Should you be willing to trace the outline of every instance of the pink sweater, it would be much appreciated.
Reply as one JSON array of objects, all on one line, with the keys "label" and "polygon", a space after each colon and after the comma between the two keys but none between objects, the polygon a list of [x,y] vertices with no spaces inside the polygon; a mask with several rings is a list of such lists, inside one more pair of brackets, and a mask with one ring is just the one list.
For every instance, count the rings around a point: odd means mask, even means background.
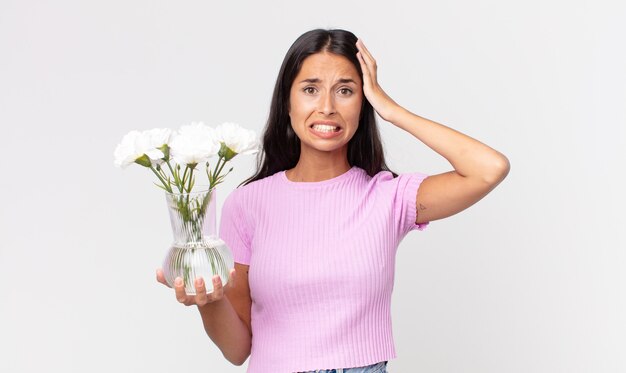
[{"label": "pink sweater", "polygon": [[320,369],[359,367],[396,358],[390,308],[394,277],[396,248],[407,233],[416,229],[423,230],[429,223],[416,224],[416,195],[419,185],[428,176],[421,173],[402,174],[395,178],[386,170],[371,177],[361,168],[353,166],[348,172],[334,178],[318,182],[293,182],[287,178],[284,170],[236,189],[224,201],[220,225],[220,236],[233,252],[235,262],[249,265],[249,282],[252,301],[252,347],[248,373],[297,372]]}]

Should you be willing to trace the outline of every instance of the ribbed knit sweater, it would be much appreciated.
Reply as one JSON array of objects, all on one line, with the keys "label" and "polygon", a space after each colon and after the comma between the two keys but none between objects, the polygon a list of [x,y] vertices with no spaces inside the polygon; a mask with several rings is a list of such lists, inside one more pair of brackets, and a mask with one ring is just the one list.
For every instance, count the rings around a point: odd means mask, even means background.
[{"label": "ribbed knit sweater", "polygon": [[248,265],[251,300],[252,347],[247,373],[281,373],[364,366],[396,358],[390,309],[397,247],[406,234],[415,229],[423,230],[429,223],[416,224],[416,196],[420,183],[428,176],[421,173],[400,174],[395,179],[389,171],[382,171],[372,177],[359,167],[353,166],[350,170],[334,178],[317,182],[295,182],[288,179],[284,170],[235,189],[224,201],[220,223],[220,236],[233,252],[235,262]]}]

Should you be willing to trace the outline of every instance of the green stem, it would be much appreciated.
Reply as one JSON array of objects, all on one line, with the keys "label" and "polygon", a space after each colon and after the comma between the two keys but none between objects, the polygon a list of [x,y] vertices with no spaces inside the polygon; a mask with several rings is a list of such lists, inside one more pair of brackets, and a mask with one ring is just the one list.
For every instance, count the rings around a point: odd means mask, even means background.
[{"label": "green stem", "polygon": [[221,160],[221,156],[216,163],[215,165],[215,169],[213,173],[210,172],[210,168],[208,169],[209,183],[209,189],[212,189],[214,185],[216,177],[216,173],[222,159]]},{"label": "green stem", "polygon": [[191,210],[189,204],[191,188],[191,182],[193,178],[193,169],[191,168],[187,165],[185,170],[185,174],[186,174],[188,169],[189,171],[189,181],[188,185],[189,185],[187,189],[185,206],[189,214],[189,220],[190,222],[192,218],[191,215]]},{"label": "green stem", "polygon": [[219,175],[222,171],[227,162],[227,161],[224,160],[222,163],[220,168],[217,174]]},{"label": "green stem", "polygon": [[[187,165],[184,171],[183,176],[183,177],[181,181],[181,186],[184,190],[185,181],[186,183],[187,172],[189,168]],[[182,189],[181,192],[182,194]]]},{"label": "green stem", "polygon": [[232,171],[230,170],[225,174],[220,176],[217,180],[215,185],[217,185],[222,182],[225,177]]},{"label": "green stem", "polygon": [[193,177],[193,168],[189,169],[189,166],[186,167],[190,170],[187,191],[189,194],[191,191],[191,189]]},{"label": "green stem", "polygon": [[161,176],[154,168],[151,164],[149,168],[153,171],[153,172],[159,179],[162,183],[168,192],[172,193],[171,186],[167,183],[166,183],[164,179]]},{"label": "green stem", "polygon": [[164,171],[162,167],[158,167],[157,170],[161,175],[163,179],[163,180],[167,180],[168,184],[171,185],[171,183],[169,177]]},{"label": "green stem", "polygon": [[180,181],[179,177],[178,172],[173,169],[169,161],[170,160],[166,161],[166,162],[174,178],[175,183],[180,192],[182,193],[183,191]]},{"label": "green stem", "polygon": [[221,182],[218,180],[220,179],[219,175],[223,169],[227,162],[222,158],[224,157],[220,157],[215,167],[215,170],[212,178],[210,178],[210,189],[211,189]]}]

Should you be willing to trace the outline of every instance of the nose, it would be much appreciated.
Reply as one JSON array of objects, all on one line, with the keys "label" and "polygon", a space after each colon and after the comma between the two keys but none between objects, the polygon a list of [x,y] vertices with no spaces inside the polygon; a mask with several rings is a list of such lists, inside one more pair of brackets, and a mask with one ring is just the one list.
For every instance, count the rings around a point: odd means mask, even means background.
[{"label": "nose", "polygon": [[326,115],[331,115],[335,113],[336,112],[334,99],[333,95],[329,93],[325,93],[320,96],[319,107],[319,112]]}]

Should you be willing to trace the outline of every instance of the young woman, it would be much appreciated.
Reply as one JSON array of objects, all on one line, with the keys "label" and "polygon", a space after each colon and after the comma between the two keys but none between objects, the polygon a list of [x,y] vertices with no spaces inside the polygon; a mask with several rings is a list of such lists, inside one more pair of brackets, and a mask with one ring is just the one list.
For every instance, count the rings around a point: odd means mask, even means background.
[{"label": "young woman", "polygon": [[[202,278],[196,279],[197,296],[186,296],[181,279],[175,282],[176,299],[186,305],[197,305],[207,334],[233,364],[242,365],[250,355],[249,372],[386,372],[387,361],[396,357],[392,334],[390,311],[396,250],[401,240],[412,230],[423,230],[429,222],[453,215],[469,207],[494,189],[509,172],[509,162],[504,155],[482,143],[452,129],[414,114],[394,102],[377,83],[377,63],[361,40],[347,30],[317,30],[306,32],[293,43],[284,60],[276,83],[257,173],[232,192],[224,202],[219,235],[233,251],[235,263],[227,285],[223,287],[218,275],[213,279],[214,291],[208,295]],[[373,110],[386,121],[408,132],[449,161],[455,170],[431,176],[416,172],[397,175],[387,168]],[[165,284],[161,270],[156,279]]]}]

